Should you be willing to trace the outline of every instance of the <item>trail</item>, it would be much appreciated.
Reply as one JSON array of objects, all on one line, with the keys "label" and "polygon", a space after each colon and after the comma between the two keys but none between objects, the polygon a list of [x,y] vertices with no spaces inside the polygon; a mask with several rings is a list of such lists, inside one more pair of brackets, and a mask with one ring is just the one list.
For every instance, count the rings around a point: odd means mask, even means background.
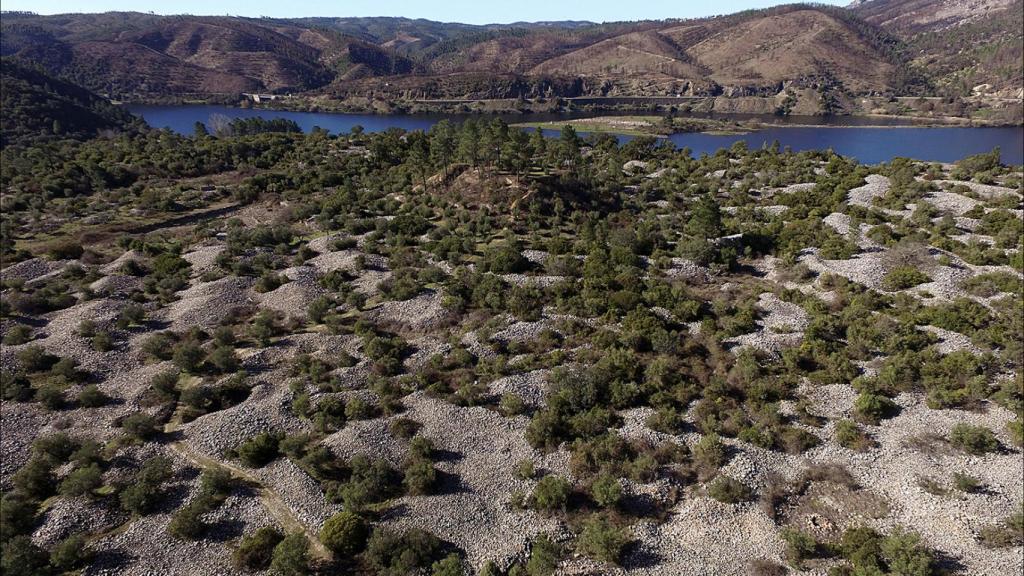
[{"label": "trail", "polygon": [[197,452],[181,442],[173,442],[168,446],[174,451],[190,460],[202,469],[220,467],[229,470],[232,475],[240,478],[257,487],[261,502],[272,516],[276,519],[285,530],[289,532],[300,531],[306,535],[316,556],[328,560],[332,555],[320,541],[317,535],[298,519],[286,503],[272,490],[264,485],[260,479],[247,470],[234,464],[219,461]]}]

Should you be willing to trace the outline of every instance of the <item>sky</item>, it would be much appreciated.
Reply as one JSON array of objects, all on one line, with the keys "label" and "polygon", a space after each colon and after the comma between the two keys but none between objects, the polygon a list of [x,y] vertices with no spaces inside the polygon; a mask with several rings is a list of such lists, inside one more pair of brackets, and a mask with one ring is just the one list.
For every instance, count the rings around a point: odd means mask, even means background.
[{"label": "sky", "polygon": [[[394,16],[476,24],[567,20],[612,21],[699,17],[731,13],[747,9],[761,8],[784,3],[777,0],[719,0],[712,2],[697,0],[647,0],[643,1],[599,0],[582,1],[526,0],[352,0],[289,2],[285,0],[106,0],[63,1],[55,0],[3,0],[3,10],[35,12],[41,14],[81,12],[131,11],[165,14],[220,15],[287,17],[321,16],[340,17],[363,16]],[[850,0],[816,0],[823,3],[846,5]]]}]

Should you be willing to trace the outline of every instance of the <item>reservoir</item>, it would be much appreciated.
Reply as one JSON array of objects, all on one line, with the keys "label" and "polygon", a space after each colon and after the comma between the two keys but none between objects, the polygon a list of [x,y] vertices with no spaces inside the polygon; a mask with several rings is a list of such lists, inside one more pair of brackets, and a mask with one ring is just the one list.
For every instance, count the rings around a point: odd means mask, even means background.
[{"label": "reservoir", "polygon": [[[795,151],[829,149],[867,164],[887,162],[896,157],[906,157],[925,161],[954,162],[968,156],[1000,148],[1003,162],[1012,165],[1024,165],[1024,127],[920,127],[909,120],[854,117],[824,117],[785,118],[731,115],[721,119],[759,120],[778,124],[745,134],[677,133],[668,138],[679,148],[689,148],[694,155],[709,154],[743,140],[751,148],[759,148],[777,141],[783,147],[789,147]],[[369,133],[395,128],[410,130],[426,130],[442,119],[458,122],[471,117],[483,119],[499,117],[510,123],[548,121],[599,115],[592,113],[554,114],[457,115],[453,114],[406,115],[387,115],[289,111],[239,108],[213,105],[170,105],[164,106],[132,105],[126,108],[145,119],[152,127],[169,129],[184,134],[192,134],[196,122],[208,123],[211,116],[219,114],[232,118],[262,117],[267,119],[282,118],[293,120],[306,132],[318,126],[335,134],[347,132],[357,125]],[[557,135],[557,130],[546,131],[546,135]],[[621,141],[629,140],[630,136],[620,136]]]}]

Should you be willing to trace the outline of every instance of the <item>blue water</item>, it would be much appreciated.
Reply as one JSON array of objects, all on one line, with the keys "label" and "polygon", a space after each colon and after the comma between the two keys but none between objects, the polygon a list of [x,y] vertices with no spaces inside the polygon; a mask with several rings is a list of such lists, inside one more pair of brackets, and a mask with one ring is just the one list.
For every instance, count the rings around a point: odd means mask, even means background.
[{"label": "blue water", "polygon": [[[760,148],[777,140],[781,146],[796,150],[830,149],[868,164],[890,161],[893,157],[905,157],[928,161],[953,162],[968,156],[991,151],[995,147],[1000,147],[1003,163],[1014,165],[1024,164],[1024,127],[946,127],[936,128],[914,127],[908,123],[889,119],[885,128],[856,126],[866,119],[837,117],[829,119],[818,119],[821,125],[811,127],[782,125],[740,135],[715,135],[699,133],[674,134],[669,139],[679,148],[687,147],[696,155],[713,152],[742,140],[751,148]],[[378,132],[394,127],[410,130],[426,130],[441,119],[461,120],[467,116],[438,114],[424,115],[386,115],[258,110],[208,105],[185,105],[181,106],[128,106],[130,111],[143,117],[151,126],[170,129],[183,134],[191,134],[196,121],[207,123],[212,115],[221,114],[230,118],[262,117],[292,119],[306,132],[317,126],[336,134],[349,131],[353,126],[360,125],[368,132]],[[576,117],[584,115],[525,114],[500,116],[510,122],[543,121]],[[809,119],[791,119],[788,121],[806,123]],[[631,137],[623,136],[619,140],[628,141]],[[557,131],[545,131],[553,135]]]}]

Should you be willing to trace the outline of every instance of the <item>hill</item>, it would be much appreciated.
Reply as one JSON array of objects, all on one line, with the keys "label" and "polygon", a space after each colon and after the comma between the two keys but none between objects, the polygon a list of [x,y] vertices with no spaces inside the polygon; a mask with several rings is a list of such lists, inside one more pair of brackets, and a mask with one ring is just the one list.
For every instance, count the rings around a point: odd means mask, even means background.
[{"label": "hill", "polygon": [[0,127],[0,147],[41,138],[60,137],[83,137],[94,136],[98,131],[108,129],[123,129],[138,121],[122,109],[112,105],[106,100],[78,86],[54,78],[38,70],[4,57],[0,65],[2,84],[0,107],[3,111]]},{"label": "hill", "polygon": [[[237,95],[241,92],[308,93],[344,98],[352,96],[391,99],[473,99],[564,96],[758,96],[779,99],[790,93],[831,94],[838,100],[867,95],[933,96],[938,88],[963,92],[963,82],[991,83],[1000,89],[1020,86],[1019,53],[1020,24],[1006,12],[1021,5],[1010,0],[914,0],[910,2],[872,0],[844,8],[798,4],[704,19],[607,23],[549,22],[483,26],[396,18],[311,18],[291,19],[173,16],[125,13],[59,15],[5,14],[0,32],[0,53],[29,61],[97,92],[136,99],[167,95]],[[977,5],[986,9],[981,16],[975,15]]]},{"label": "hill", "polygon": [[1019,99],[1023,96],[1021,79],[1024,74],[1024,4],[1019,0],[869,0],[851,5],[851,10],[866,21],[889,30],[906,42],[915,66],[926,71],[933,80],[939,93],[950,96],[997,96]]}]

